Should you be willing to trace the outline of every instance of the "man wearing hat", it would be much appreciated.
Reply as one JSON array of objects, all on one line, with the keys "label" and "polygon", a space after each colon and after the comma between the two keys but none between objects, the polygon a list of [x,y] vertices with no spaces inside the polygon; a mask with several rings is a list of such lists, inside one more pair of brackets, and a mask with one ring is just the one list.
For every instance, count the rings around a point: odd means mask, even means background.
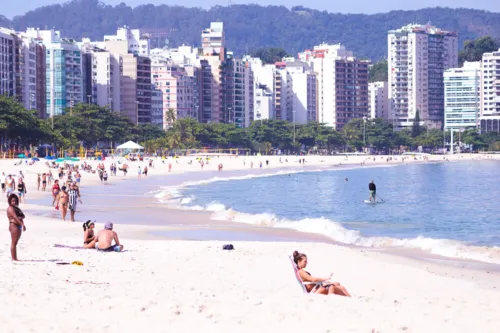
[{"label": "man wearing hat", "polygon": [[[99,232],[96,238],[96,249],[101,251],[110,252],[114,251],[115,252],[119,252],[123,250],[123,245],[120,244],[117,233],[113,229],[113,223],[109,222],[106,222],[103,230],[99,231]],[[112,244],[114,240],[114,246]]]}]

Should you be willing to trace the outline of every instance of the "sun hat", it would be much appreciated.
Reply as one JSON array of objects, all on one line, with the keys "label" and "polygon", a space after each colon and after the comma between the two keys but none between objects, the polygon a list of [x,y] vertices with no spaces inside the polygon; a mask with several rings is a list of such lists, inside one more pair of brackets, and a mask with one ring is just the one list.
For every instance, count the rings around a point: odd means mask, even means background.
[{"label": "sun hat", "polygon": [[104,226],[104,228],[108,230],[112,230],[113,228],[113,223],[109,222],[106,222]]}]

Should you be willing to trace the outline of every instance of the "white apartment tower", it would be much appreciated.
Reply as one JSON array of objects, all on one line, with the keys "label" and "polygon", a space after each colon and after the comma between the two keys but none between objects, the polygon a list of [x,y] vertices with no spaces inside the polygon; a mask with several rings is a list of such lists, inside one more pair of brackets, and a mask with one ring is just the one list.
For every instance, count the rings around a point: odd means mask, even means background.
[{"label": "white apartment tower", "polygon": [[369,88],[369,116],[371,119],[378,118],[389,119],[389,109],[388,86],[388,82],[378,81],[380,82],[375,82],[369,83],[368,90]]},{"label": "white apartment tower", "polygon": [[316,90],[317,83],[315,74],[305,62],[297,61],[293,58],[285,60],[288,72],[291,78],[291,84],[292,114],[286,119],[298,124],[306,124],[309,122],[316,120],[316,101],[317,97]]},{"label": "white apartment tower", "polygon": [[444,127],[445,130],[450,130],[475,128],[479,127],[480,101],[480,92],[481,62],[465,62],[462,68],[455,68],[449,69],[444,72],[444,95],[445,100]]},{"label": "white apartment tower", "polygon": [[201,35],[203,54],[220,55],[220,60],[224,60],[225,46],[225,38],[223,26],[223,22],[211,22],[209,28],[203,30]]},{"label": "white apartment tower", "polygon": [[411,127],[418,110],[422,124],[435,128],[440,128],[444,119],[444,99],[443,74],[446,69],[458,67],[458,38],[457,33],[443,30],[430,25],[411,24],[398,29],[389,31],[388,37],[389,98],[391,105],[390,117],[398,128]]},{"label": "white apartment tower", "polygon": [[487,132],[491,131],[500,132],[500,49],[497,51],[484,53],[482,58],[481,77],[480,82],[481,80],[480,117],[480,127],[482,132]]},{"label": "white apartment tower", "polygon": [[[150,41],[148,35],[141,33],[140,29],[131,29],[127,26],[124,26],[117,29],[117,35],[104,35],[104,42],[111,41],[126,41],[128,48],[128,53],[133,54],[139,56],[149,56],[150,52]],[[101,45],[96,45],[102,48],[105,48],[101,41]]]}]

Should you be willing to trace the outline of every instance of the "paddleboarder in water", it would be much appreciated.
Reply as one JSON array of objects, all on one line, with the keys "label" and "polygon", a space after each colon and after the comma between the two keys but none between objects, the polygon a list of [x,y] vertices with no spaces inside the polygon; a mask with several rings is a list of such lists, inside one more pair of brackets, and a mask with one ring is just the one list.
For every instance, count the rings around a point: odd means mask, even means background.
[{"label": "paddleboarder in water", "polygon": [[376,202],[376,186],[373,180],[369,183],[369,188],[370,194],[369,201],[372,202],[370,201]]}]

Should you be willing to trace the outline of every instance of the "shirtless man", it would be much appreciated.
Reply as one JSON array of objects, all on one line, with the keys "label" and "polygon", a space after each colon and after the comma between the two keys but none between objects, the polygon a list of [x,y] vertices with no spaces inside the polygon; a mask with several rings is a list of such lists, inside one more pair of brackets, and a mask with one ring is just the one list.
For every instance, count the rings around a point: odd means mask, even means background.
[{"label": "shirtless man", "polygon": [[[115,252],[119,252],[123,250],[123,245],[120,244],[117,233],[113,231],[113,223],[109,222],[106,222],[103,230],[99,231],[96,238],[96,249],[102,251],[110,252],[114,251]],[[115,245],[112,245],[113,240],[115,243]]]}]

